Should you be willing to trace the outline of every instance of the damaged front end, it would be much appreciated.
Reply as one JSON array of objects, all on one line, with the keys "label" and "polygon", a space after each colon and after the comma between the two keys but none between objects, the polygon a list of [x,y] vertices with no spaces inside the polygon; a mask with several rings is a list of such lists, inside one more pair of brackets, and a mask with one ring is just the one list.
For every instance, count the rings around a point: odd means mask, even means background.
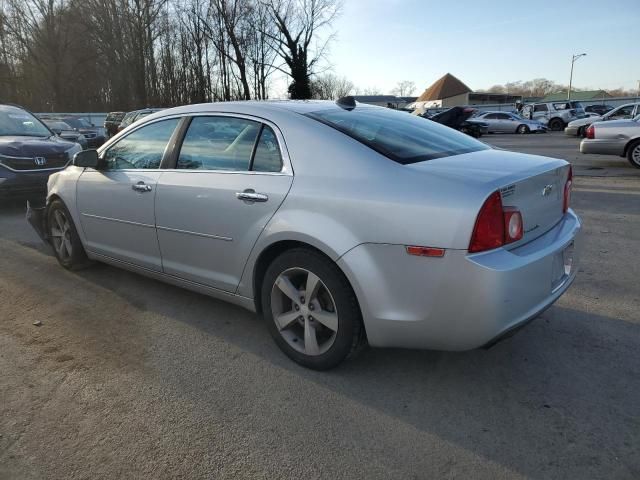
[{"label": "damaged front end", "polygon": [[27,208],[26,219],[36,231],[40,237],[45,243],[49,243],[49,237],[47,233],[46,216],[47,208],[46,203],[27,201]]}]

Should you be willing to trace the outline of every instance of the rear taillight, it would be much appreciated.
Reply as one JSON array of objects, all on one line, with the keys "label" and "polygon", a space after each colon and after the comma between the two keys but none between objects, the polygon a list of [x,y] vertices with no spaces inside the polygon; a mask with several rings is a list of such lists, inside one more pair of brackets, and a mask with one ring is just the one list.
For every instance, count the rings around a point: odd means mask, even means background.
[{"label": "rear taillight", "polygon": [[510,207],[504,208],[505,243],[511,243],[522,239],[523,235],[523,225],[521,213],[517,209]]},{"label": "rear taillight", "polygon": [[594,139],[595,137],[595,127],[592,125],[590,125],[587,129],[586,134],[586,138],[590,139]]},{"label": "rear taillight", "polygon": [[572,168],[570,164],[568,174],[564,189],[563,212],[563,213],[567,213],[570,203],[571,192],[572,186]]},{"label": "rear taillight", "polygon": [[503,208],[500,192],[496,191],[487,198],[478,214],[468,250],[473,253],[494,249],[519,240],[523,237],[523,223],[521,213],[517,208],[511,207]]}]

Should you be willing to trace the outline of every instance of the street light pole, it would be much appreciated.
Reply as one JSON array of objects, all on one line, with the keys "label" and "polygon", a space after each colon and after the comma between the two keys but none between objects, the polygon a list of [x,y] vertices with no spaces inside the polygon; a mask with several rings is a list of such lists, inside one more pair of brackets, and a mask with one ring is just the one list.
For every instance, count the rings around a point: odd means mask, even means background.
[{"label": "street light pole", "polygon": [[571,67],[570,80],[568,92],[567,100],[571,100],[572,79],[573,73],[573,69],[575,61],[580,58],[587,55],[586,53],[580,53],[582,54],[572,55]]}]

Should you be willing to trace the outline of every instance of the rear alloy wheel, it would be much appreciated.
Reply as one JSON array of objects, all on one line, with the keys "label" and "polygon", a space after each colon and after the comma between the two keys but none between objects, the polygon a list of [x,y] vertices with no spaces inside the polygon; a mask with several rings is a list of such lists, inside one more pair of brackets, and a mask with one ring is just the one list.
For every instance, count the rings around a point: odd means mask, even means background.
[{"label": "rear alloy wheel", "polygon": [[60,200],[56,200],[48,207],[47,219],[48,233],[55,255],[59,262],[64,268],[71,269],[78,269],[86,266],[90,263],[85,252],[70,214],[64,204]]},{"label": "rear alloy wheel", "polygon": [[555,131],[559,131],[563,129],[564,125],[563,121],[557,118],[554,118],[556,119],[552,119],[549,123],[549,126],[550,130]]},{"label": "rear alloy wheel", "polygon": [[635,168],[640,168],[640,140],[635,143],[630,145],[627,151],[627,157],[632,166],[637,167]]},{"label": "rear alloy wheel", "polygon": [[344,275],[330,260],[311,250],[303,249],[293,249],[282,254],[268,267],[262,286],[262,304],[264,315],[273,338],[284,353],[299,364],[313,369],[322,370],[335,367],[355,351],[362,341],[362,325],[360,313],[355,295]]},{"label": "rear alloy wheel", "polygon": [[523,124],[518,127],[516,132],[520,134],[528,134],[530,131],[528,126]]}]

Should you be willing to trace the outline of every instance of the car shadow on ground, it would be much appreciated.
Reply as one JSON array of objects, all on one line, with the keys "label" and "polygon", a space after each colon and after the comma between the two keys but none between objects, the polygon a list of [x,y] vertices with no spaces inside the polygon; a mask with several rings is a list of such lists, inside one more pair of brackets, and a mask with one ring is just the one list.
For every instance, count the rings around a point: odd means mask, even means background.
[{"label": "car shadow on ground", "polygon": [[[235,346],[295,375],[377,410],[525,475],[539,478],[563,468],[586,475],[610,473],[614,476],[625,476],[640,469],[636,450],[639,429],[637,399],[639,375],[635,366],[640,365],[640,325],[593,314],[555,306],[516,335],[489,349],[457,353],[390,349],[366,349],[356,358],[329,372],[317,372],[298,367],[277,350],[260,318],[235,306],[104,265],[77,274],[114,292],[142,310],[150,310],[174,322],[182,322]],[[179,368],[205,372],[209,367],[202,359]],[[544,465],[534,462],[532,457],[548,459]],[[199,396],[196,389],[190,395]]]}]

